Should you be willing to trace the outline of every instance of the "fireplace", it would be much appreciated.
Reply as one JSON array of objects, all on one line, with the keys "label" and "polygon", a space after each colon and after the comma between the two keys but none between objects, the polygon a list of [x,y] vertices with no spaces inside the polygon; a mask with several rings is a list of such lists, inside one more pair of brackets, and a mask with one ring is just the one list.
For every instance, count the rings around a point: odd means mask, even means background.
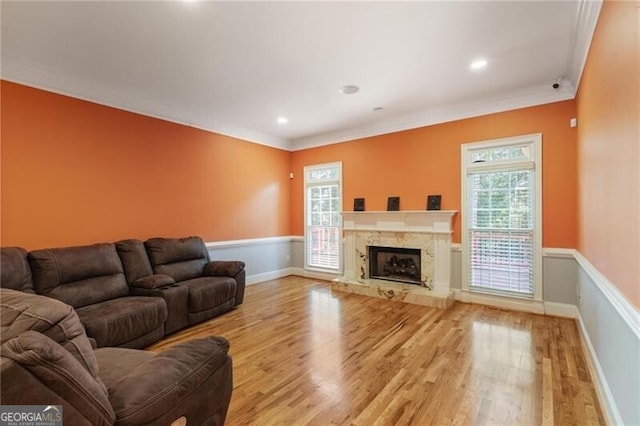
[{"label": "fireplace", "polygon": [[372,278],[421,285],[421,250],[418,248],[386,247],[376,246],[368,246],[369,270],[369,277]]},{"label": "fireplace", "polygon": [[[456,211],[422,211],[342,212],[344,236],[344,275],[332,282],[332,289],[392,300],[446,309],[453,303],[454,293],[450,285],[451,238],[453,231],[453,219]],[[383,256],[370,250],[375,247],[381,248],[388,253]]]}]

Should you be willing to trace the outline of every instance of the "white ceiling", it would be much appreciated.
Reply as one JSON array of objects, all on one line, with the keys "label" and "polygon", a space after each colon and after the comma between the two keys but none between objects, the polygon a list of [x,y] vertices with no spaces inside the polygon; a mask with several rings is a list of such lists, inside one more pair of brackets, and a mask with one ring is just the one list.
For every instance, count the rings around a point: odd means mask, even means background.
[{"label": "white ceiling", "polygon": [[[2,1],[2,78],[72,96],[274,146],[292,150],[515,108],[573,98],[600,8],[600,2],[568,1],[378,2],[165,2],[147,1],[111,2],[47,2]],[[469,62],[482,56],[489,62],[485,70],[470,71]],[[359,93],[345,96],[338,89],[344,85],[359,85]],[[275,121],[281,114],[290,120],[283,126]],[[552,89],[553,82],[562,78],[560,89]]]}]

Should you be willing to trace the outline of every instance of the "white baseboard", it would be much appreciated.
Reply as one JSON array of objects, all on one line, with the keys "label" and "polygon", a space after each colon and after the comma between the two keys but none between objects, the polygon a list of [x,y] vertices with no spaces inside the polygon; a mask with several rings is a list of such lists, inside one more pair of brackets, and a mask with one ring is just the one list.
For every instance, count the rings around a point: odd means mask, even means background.
[{"label": "white baseboard", "polygon": [[[454,291],[456,300],[467,303],[474,303],[515,310],[576,319],[578,315],[577,307],[574,305],[551,302],[546,302],[522,300],[491,295],[468,292],[456,289]],[[340,277],[340,275],[307,270],[301,268],[291,267],[265,273],[248,276],[246,280],[246,285],[251,285],[292,275],[329,281]]]},{"label": "white baseboard", "polygon": [[577,320],[579,325],[579,329],[585,351],[585,355],[591,367],[592,379],[596,381],[595,386],[596,391],[603,409],[603,413],[607,424],[616,425],[623,425],[624,423],[621,418],[614,399],[609,387],[604,373],[601,367],[596,353],[591,341],[581,314],[578,310],[577,315]]},{"label": "white baseboard", "polygon": [[477,293],[464,290],[456,289],[454,292],[456,300],[466,303],[473,303],[497,307],[500,308],[534,313],[541,314],[545,313],[543,301],[519,299],[494,295]]},{"label": "white baseboard", "polygon": [[246,277],[246,285],[252,285],[267,281],[285,277],[291,275],[298,275],[294,272],[299,268],[286,268],[274,271],[270,271],[265,273],[251,275]]},{"label": "white baseboard", "polygon": [[340,277],[341,275],[306,270],[302,268],[290,267],[274,271],[270,271],[265,273],[251,275],[246,277],[246,285],[252,285],[267,281],[268,281],[293,275],[304,277],[329,281]]},{"label": "white baseboard", "polygon": [[456,300],[466,303],[473,303],[520,311],[575,319],[578,315],[578,311],[575,305],[552,302],[516,299],[497,295],[485,294],[471,292],[458,289],[455,289],[454,292]]},{"label": "white baseboard", "polygon": [[291,268],[293,271],[292,275],[302,276],[303,277],[323,280],[327,281],[331,281],[342,276],[342,274],[334,274],[315,271],[309,270],[302,268]]},{"label": "white baseboard", "polygon": [[545,315],[546,315],[576,319],[578,316],[578,308],[574,305],[554,302],[550,302],[544,301],[544,311]]}]

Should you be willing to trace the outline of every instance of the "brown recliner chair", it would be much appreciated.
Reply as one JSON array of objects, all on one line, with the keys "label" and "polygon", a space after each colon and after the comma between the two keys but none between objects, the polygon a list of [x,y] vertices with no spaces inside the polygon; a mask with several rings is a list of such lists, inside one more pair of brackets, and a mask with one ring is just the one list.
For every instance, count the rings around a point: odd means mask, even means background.
[{"label": "brown recliner chair", "polygon": [[153,296],[163,297],[168,307],[168,315],[165,325],[165,335],[186,327],[212,318],[230,310],[243,302],[245,286],[245,264],[240,261],[211,261],[205,244],[200,237],[187,237],[185,238],[152,238],[144,242],[137,240],[124,240],[116,243],[116,247],[122,262],[126,279],[130,287],[130,293],[134,295]]},{"label": "brown recliner chair", "polygon": [[161,298],[130,296],[122,265],[114,244],[108,243],[100,243],[91,245],[37,250],[29,252],[27,256],[36,293],[57,299],[74,307],[86,330],[87,335],[95,340],[98,347],[113,346],[131,348],[142,348],[159,340],[164,336],[164,323],[167,317],[167,305]]},{"label": "brown recliner chair", "polygon": [[92,349],[79,318],[71,306],[50,298],[8,289],[0,289],[0,323],[1,327],[0,368],[0,403],[6,405],[63,405],[63,424],[76,425],[134,425],[149,424],[168,425],[176,421],[194,425],[223,425],[226,416],[232,391],[232,362],[228,354],[228,342],[222,338],[210,337],[180,344],[157,354],[140,350],[120,348]]}]

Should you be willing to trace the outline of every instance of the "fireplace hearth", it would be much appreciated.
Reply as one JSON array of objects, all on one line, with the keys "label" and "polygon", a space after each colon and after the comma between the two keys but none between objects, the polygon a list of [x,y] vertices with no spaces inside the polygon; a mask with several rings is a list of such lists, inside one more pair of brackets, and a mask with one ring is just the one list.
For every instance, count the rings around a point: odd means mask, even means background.
[{"label": "fireplace hearth", "polygon": [[369,277],[372,278],[421,285],[421,249],[393,247],[368,246],[369,262]]}]

